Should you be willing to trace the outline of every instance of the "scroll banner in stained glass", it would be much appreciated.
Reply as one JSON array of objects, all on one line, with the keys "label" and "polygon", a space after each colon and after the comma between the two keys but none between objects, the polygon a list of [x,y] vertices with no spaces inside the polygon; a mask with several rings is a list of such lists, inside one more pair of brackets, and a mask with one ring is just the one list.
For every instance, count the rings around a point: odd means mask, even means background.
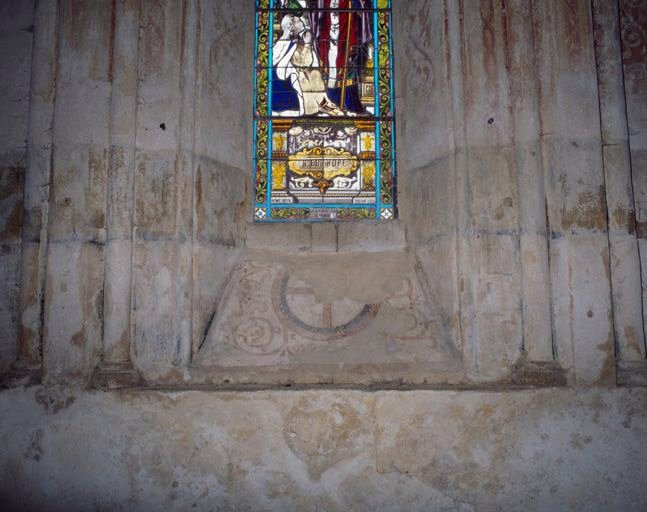
[{"label": "scroll banner in stained glass", "polygon": [[395,177],[393,62],[390,0],[256,0],[254,164],[254,219],[260,222],[349,220],[369,219],[392,220],[397,216]]}]

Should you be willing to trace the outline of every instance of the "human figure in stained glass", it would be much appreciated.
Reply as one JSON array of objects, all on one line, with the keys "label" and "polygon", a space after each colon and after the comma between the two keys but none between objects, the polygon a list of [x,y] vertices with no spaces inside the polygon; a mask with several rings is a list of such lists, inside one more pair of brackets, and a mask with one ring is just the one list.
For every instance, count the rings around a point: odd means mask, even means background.
[{"label": "human figure in stained glass", "polygon": [[[372,32],[371,19],[368,13],[359,11],[351,12],[350,9],[366,9],[370,7],[370,0],[311,0],[309,4],[319,10],[311,11],[311,24],[314,28],[314,37],[321,63],[322,71],[327,83],[327,94],[345,113],[366,114],[365,109],[361,102],[359,90],[359,78],[369,58],[369,45],[372,41]],[[324,9],[334,9],[329,11]]]},{"label": "human figure in stained glass", "polygon": [[[289,82],[296,94],[298,105],[298,116],[315,115],[340,116],[344,114],[328,97],[325,83],[321,71],[318,57],[313,44],[313,36],[309,19],[303,16],[301,12],[294,11],[284,15],[281,21],[282,34],[274,45],[273,54],[273,64],[275,68],[276,77],[280,80]],[[305,4],[305,0],[300,3],[296,0],[292,0],[287,6],[294,8],[298,8]],[[279,90],[277,96],[277,104],[286,99],[278,97],[286,92]]]},{"label": "human figure in stained glass", "polygon": [[[364,12],[349,12],[348,9],[362,9],[368,7],[369,0],[281,0],[281,8],[288,8],[281,20],[282,33],[273,48],[273,93],[272,97],[273,111],[285,115],[318,115],[323,116],[358,115],[367,114],[359,94],[359,78],[369,58],[369,45],[372,41],[372,30],[370,16]],[[305,14],[307,7],[312,9]]]}]

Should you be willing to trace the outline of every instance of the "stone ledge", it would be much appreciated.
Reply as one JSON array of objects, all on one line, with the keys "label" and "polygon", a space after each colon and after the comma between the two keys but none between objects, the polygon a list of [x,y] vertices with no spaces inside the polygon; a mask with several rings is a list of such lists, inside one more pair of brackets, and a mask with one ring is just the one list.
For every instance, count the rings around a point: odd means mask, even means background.
[{"label": "stone ledge", "polygon": [[263,392],[254,394],[160,393],[155,391],[103,393],[49,388],[17,389],[0,394],[0,436],[3,442],[0,489],[4,510],[209,510],[270,510],[389,511],[560,510],[584,511],[609,510],[646,510],[647,492],[643,479],[647,471],[647,389],[549,389],[507,393],[405,392],[360,393],[343,391]]},{"label": "stone ledge", "polygon": [[617,367],[617,382],[618,386],[647,386],[647,360],[633,362],[625,361],[618,362]]},{"label": "stone ledge", "polygon": [[42,380],[42,367],[39,366],[16,363],[10,370],[5,373],[0,375],[0,390],[12,388],[32,386],[41,384]]},{"label": "stone ledge", "polygon": [[533,387],[562,387],[567,385],[568,381],[565,370],[555,361],[545,362],[535,362],[523,360],[514,365],[510,376],[509,383],[514,386]]},{"label": "stone ledge", "polygon": [[112,390],[130,388],[136,388],[142,385],[142,380],[140,374],[133,368],[131,363],[115,363],[113,364],[102,364],[98,366],[92,376],[91,383],[91,387],[107,391]]}]

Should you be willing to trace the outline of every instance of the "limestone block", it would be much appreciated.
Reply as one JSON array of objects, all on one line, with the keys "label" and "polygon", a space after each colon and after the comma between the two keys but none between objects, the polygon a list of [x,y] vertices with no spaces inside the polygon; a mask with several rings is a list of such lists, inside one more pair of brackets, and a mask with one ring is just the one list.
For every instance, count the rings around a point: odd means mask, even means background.
[{"label": "limestone block", "polygon": [[0,368],[4,369],[15,360],[19,325],[19,297],[22,225],[24,204],[23,200],[26,162],[26,146],[29,106],[29,95],[33,33],[34,4],[30,1],[23,2],[13,0],[2,3],[0,7],[0,97],[0,290]]},{"label": "limestone block", "polygon": [[[334,253],[338,251],[338,230],[342,228],[332,223],[317,223],[312,225],[312,246],[311,250],[315,252]],[[364,230],[361,231],[363,234]]]},{"label": "limestone block", "polygon": [[607,228],[604,180],[599,139],[565,141],[553,139],[545,141],[546,162],[549,167],[549,173],[547,182],[548,210],[551,232],[573,233],[591,230],[606,232]]},{"label": "limestone block", "polygon": [[[639,247],[639,251],[641,263],[641,277],[643,300],[642,310],[643,318],[647,318],[647,303],[644,299],[647,295],[647,240],[641,239],[638,241]],[[642,328],[645,328],[644,323]]]},{"label": "limestone block", "polygon": [[102,337],[104,252],[102,246],[91,243],[49,241],[43,338],[45,378],[47,382],[85,382],[97,362]]},{"label": "limestone block", "polygon": [[112,362],[121,362],[128,361],[130,357],[129,343],[130,337],[130,319],[132,304],[130,299],[131,283],[132,249],[130,240],[114,240],[106,245],[105,254],[105,274],[107,278],[104,285],[104,323],[103,332],[104,348],[103,359]]},{"label": "limestone block", "polygon": [[415,265],[418,269],[422,287],[429,298],[429,302],[433,305],[431,312],[438,324],[442,326],[442,335],[446,341],[454,344],[459,351],[462,347],[462,334],[460,328],[460,316],[457,287],[458,286],[457,265],[455,254],[456,240],[454,236],[438,237],[431,244],[415,249]]},{"label": "limestone block", "polygon": [[[401,3],[393,3],[393,13],[394,33],[401,35],[394,37],[396,113],[397,119],[397,157],[403,171],[400,175],[399,184],[404,186],[409,180],[409,172],[437,160],[446,153],[450,134],[449,130],[448,79],[445,47],[447,35],[443,24],[445,17],[443,1],[435,1],[414,0]],[[410,200],[404,199],[400,203],[405,208]]]},{"label": "limestone block", "polygon": [[219,310],[225,285],[231,278],[232,270],[240,255],[243,226],[241,220],[245,215],[244,205],[246,201],[246,177],[240,170],[202,156],[197,161],[194,198],[194,224],[195,234],[193,258],[193,328],[192,343],[195,353],[198,347],[203,343],[210,325]]},{"label": "limestone block", "polygon": [[109,158],[110,88],[109,84],[110,2],[101,0],[91,9],[82,8],[77,2],[67,0],[59,3],[58,50],[56,89],[52,141],[51,197],[45,287],[43,350],[45,379],[49,382],[86,382],[98,361],[102,339],[104,298],[104,256],[107,179]]},{"label": "limestone block", "polygon": [[645,43],[643,26],[644,22],[644,2],[619,1],[620,21],[620,30],[622,41],[625,94],[627,103],[627,114],[632,151],[644,151],[647,147],[647,135],[644,130],[647,125],[647,96],[644,91],[647,84],[647,78],[644,73],[645,61],[644,47]]},{"label": "limestone block", "polygon": [[593,5],[593,13],[596,57],[602,124],[602,138],[606,142],[626,140],[628,136],[627,116],[622,64],[622,46],[620,24],[619,2],[615,3],[596,1]]},{"label": "limestone block", "polygon": [[0,167],[0,243],[6,245],[19,243],[21,238],[21,231],[23,215],[23,203],[24,181],[25,168],[23,163],[23,166],[14,166]]},{"label": "limestone block", "polygon": [[55,112],[57,129],[55,135],[55,142],[60,149],[65,145],[87,145],[100,143],[106,140],[108,134],[109,118],[108,114],[110,93],[109,72],[110,18],[110,1],[101,0],[95,4],[93,9],[82,9],[71,0],[62,1],[59,7],[60,24],[58,28],[59,43],[57,70],[56,108]]},{"label": "limestone block", "polygon": [[582,385],[591,384],[607,385],[615,381],[614,364],[614,350],[610,298],[610,291],[608,278],[609,266],[607,237],[596,235],[581,236],[571,238],[563,238],[551,240],[551,261],[554,262],[555,279],[565,284],[554,291],[553,310],[555,325],[555,341],[558,359],[565,368],[574,368],[577,382]]},{"label": "limestone block", "polygon": [[[34,7],[33,2],[29,1],[11,0],[5,1],[0,9],[0,34],[4,35],[9,34],[15,35],[20,29],[29,29],[30,25],[33,21]],[[29,34],[28,30],[24,31]]]},{"label": "limestone block", "polygon": [[522,269],[524,340],[524,349],[530,361],[550,361],[554,360],[550,308],[550,291],[548,261],[548,243],[545,232],[541,234],[522,234],[520,244]]},{"label": "limestone block", "polygon": [[49,236],[56,240],[92,240],[102,243],[105,239],[106,189],[107,185],[108,155],[107,146],[97,144],[93,145],[56,146],[53,157],[54,161],[52,180],[52,198],[50,206],[51,219]]},{"label": "limestone block", "polygon": [[48,381],[85,381],[97,362],[102,335],[105,227],[110,113],[109,55],[111,18],[110,1],[98,1],[93,9],[82,9],[72,0],[59,3],[57,78],[52,140],[53,146],[51,177],[51,198],[48,240],[43,342],[45,374]]},{"label": "limestone block", "polygon": [[633,138],[630,143],[631,147],[631,155],[632,177],[636,211],[636,219],[639,223],[647,221],[647,150],[639,150],[634,147]]},{"label": "limestone block", "polygon": [[551,310],[553,341],[556,358],[564,368],[572,368],[574,363],[574,353],[572,347],[571,315],[572,305],[572,296],[569,283],[572,283],[571,269],[567,256],[569,240],[557,234],[551,237],[549,254],[551,276]]},{"label": "limestone block", "polygon": [[[134,145],[123,146],[112,143],[109,154],[109,166],[107,180],[107,194],[106,223],[108,231],[107,236],[109,240],[119,240],[130,239],[132,233],[133,205],[134,179],[133,172],[135,168]],[[111,141],[115,142],[115,138],[111,137]],[[131,135],[134,135],[134,126]]]},{"label": "limestone block", "polygon": [[140,236],[153,240],[166,237],[171,237],[176,233],[177,221],[178,182],[177,155],[175,151],[168,151],[151,153],[147,152],[138,152],[136,157],[137,165],[137,171],[135,177],[135,202],[134,221]]},{"label": "limestone block", "polygon": [[180,84],[182,32],[181,28],[184,21],[180,5],[175,2],[163,0],[152,4],[141,12],[138,70],[139,76],[137,122],[137,136],[138,166],[140,153],[153,154],[160,152],[172,153],[178,150],[178,146],[181,128],[180,123],[180,107],[181,97]]},{"label": "limestone block", "polygon": [[29,103],[29,93],[31,69],[31,58],[33,35],[33,19],[34,5],[33,1],[26,1],[10,0],[0,5],[0,64],[0,74],[3,78],[0,84],[0,110],[2,122],[0,122],[0,158],[4,160],[4,153],[19,148],[24,148],[26,144]]},{"label": "limestone block", "polygon": [[111,107],[112,111],[111,124],[111,133],[112,143],[119,146],[133,146],[132,133],[134,128],[137,103],[139,32],[140,4],[135,0],[119,0],[115,8],[115,41],[113,52],[112,84],[113,90]]},{"label": "limestone block", "polygon": [[615,338],[618,349],[618,359],[631,360],[642,360],[645,356],[644,328],[641,311],[642,295],[640,284],[633,276],[640,272],[640,260],[636,235],[636,220],[634,200],[631,179],[631,168],[628,141],[626,140],[617,145],[606,145],[603,150],[609,230],[610,258]]},{"label": "limestone block", "polygon": [[17,343],[19,332],[19,301],[20,283],[19,279],[20,273],[20,267],[21,249],[19,244],[9,244],[1,243],[0,248],[0,286],[3,291],[0,301],[0,324],[2,328],[0,335],[0,369],[5,370],[16,359],[17,351]]},{"label": "limestone block", "polygon": [[[57,82],[56,103],[55,114],[57,130],[55,136],[58,150],[64,147],[88,146],[108,138],[109,126],[109,109],[110,87],[108,82],[89,79],[84,73],[89,71],[82,69],[66,69],[66,67],[73,68],[72,62],[66,62],[67,59],[73,61],[77,56],[72,54],[59,63],[59,72],[68,74]],[[84,109],[78,106],[84,104]]]},{"label": "limestone block", "polygon": [[[435,159],[427,165],[416,169],[408,169],[403,166],[404,177],[399,183],[399,195],[400,199],[399,208],[401,224],[405,227],[408,243],[412,245],[420,245],[432,243],[435,239],[450,236],[455,236],[457,209],[464,207],[456,204],[456,178],[450,155],[445,150],[436,155]],[[406,152],[406,146],[401,148]]]},{"label": "limestone block", "polygon": [[192,299],[193,307],[193,354],[195,354],[205,341],[209,328],[223,306],[223,298],[227,284],[231,281],[234,268],[240,257],[241,248],[218,244],[204,243],[195,243],[193,247],[193,295]]},{"label": "limestone block", "polygon": [[469,183],[469,191],[471,202],[467,207],[472,215],[474,227],[478,230],[496,231],[509,230],[516,230],[518,226],[518,202],[515,175],[516,171],[509,149],[497,148],[489,151],[471,150],[469,164],[470,168]]},{"label": "limestone block", "polygon": [[[338,248],[339,252],[369,252],[402,251],[406,250],[407,246],[406,236],[403,224],[398,221],[385,223],[362,222],[342,223],[338,226]],[[314,231],[313,233],[313,247],[314,245]]]},{"label": "limestone block", "polygon": [[[179,107],[179,89],[172,78],[160,84],[156,82],[140,82],[138,95],[137,136],[137,145],[138,153],[155,154],[161,154],[170,153],[178,150],[178,138],[180,137],[182,128],[178,123]],[[179,69],[175,68],[167,71],[170,76],[177,76]],[[173,56],[177,61],[179,65],[178,56]]]},{"label": "limestone block", "polygon": [[19,308],[20,320],[18,338],[19,349],[18,353],[20,357],[33,362],[42,361],[41,353],[42,335],[42,321],[43,293],[45,277],[44,272],[45,257],[42,253],[41,243],[23,242],[21,250],[22,270],[20,277],[20,301]]},{"label": "limestone block", "polygon": [[[615,380],[614,373],[614,351],[611,309],[609,302],[609,261],[607,241],[600,237],[579,238],[571,244],[572,257],[572,275],[573,283],[577,283],[577,294],[572,303],[573,326],[576,333],[573,340],[575,355],[575,367],[577,379],[587,383],[613,384]],[[607,279],[599,279],[603,275]]]},{"label": "limestone block", "polygon": [[[555,142],[555,156],[549,154],[551,144],[547,143],[545,147],[550,175],[547,186],[548,202],[548,217],[551,234],[551,273],[554,331],[560,360],[566,362],[562,357],[569,358],[568,352],[573,349],[560,344],[571,338],[573,343],[590,342],[588,324],[576,320],[572,308],[581,308],[595,296],[597,315],[595,322],[598,338],[606,339],[611,328],[612,320],[607,314],[611,309],[609,263],[605,196],[599,151],[593,151],[599,142],[572,141],[570,145]],[[612,353],[612,343],[605,345],[608,349],[589,352],[599,356],[598,364],[588,366],[597,374],[605,363],[608,353]],[[585,373],[582,377],[587,383],[598,379],[582,367]],[[576,330],[583,327],[582,333]],[[575,278],[576,273],[581,279]]]},{"label": "limestone block", "polygon": [[[575,368],[575,380],[581,384],[608,383],[614,381],[610,278],[605,183],[603,167],[599,101],[593,40],[593,25],[590,5],[585,2],[547,3],[535,6],[538,67],[540,71],[542,149],[550,246],[551,298],[554,342],[557,357],[564,368]],[[577,360],[587,361],[581,366]]]},{"label": "limestone block", "polygon": [[504,376],[517,361],[520,356],[520,351],[522,336],[522,324],[519,291],[520,285],[519,275],[489,274],[479,275],[476,285],[475,302],[476,316],[473,321],[472,328],[478,330],[478,342],[467,347],[467,352],[465,356],[472,365],[470,376],[475,380],[495,380]]},{"label": "limestone block", "polygon": [[21,264],[21,279],[19,353],[19,360],[38,367],[42,361],[42,327],[47,241],[47,231],[52,160],[52,121],[54,109],[57,36],[57,2],[50,0],[38,3],[33,14],[34,38],[32,56],[33,60],[31,77],[29,116],[29,128],[27,136],[27,167],[25,173],[23,236]]},{"label": "limestone block", "polygon": [[256,250],[277,250],[287,252],[299,252],[310,251],[312,244],[312,226],[308,224],[272,224],[262,225],[249,223],[246,228],[246,248]]},{"label": "limestone block", "polygon": [[178,359],[182,346],[177,334],[179,320],[176,314],[177,294],[183,292],[177,288],[176,276],[178,269],[178,247],[175,241],[141,240],[137,232],[135,239],[133,269],[133,316],[135,364],[143,369],[150,365],[159,365],[169,370]]},{"label": "limestone block", "polygon": [[[31,141],[28,150],[28,166],[25,173],[25,187],[24,200],[25,206],[23,226],[23,239],[31,243],[39,243],[46,230],[46,223],[47,213],[49,209],[50,175],[52,160],[51,156],[52,148],[51,139],[49,144],[38,144],[45,141]],[[33,107],[36,109],[41,107]]]},{"label": "limestone block", "polygon": [[[505,54],[507,45],[506,22],[506,12],[492,3],[473,1],[464,6],[462,19],[464,59],[464,88],[465,114],[467,141],[471,149],[490,148],[508,144],[511,137],[512,120],[507,106],[509,99],[508,82],[509,78],[506,68]],[[492,172],[498,172],[495,167]]]},{"label": "limestone block", "polygon": [[611,271],[621,277],[618,284],[614,284],[613,292],[614,300],[614,315],[616,319],[614,326],[615,336],[618,343],[618,359],[641,361],[645,359],[645,341],[642,305],[642,288],[641,283],[636,276],[640,274],[640,264],[639,245],[634,237],[622,236],[613,239],[614,248]]},{"label": "limestone block", "polygon": [[248,189],[246,185],[248,178],[243,171],[200,155],[197,161],[194,196],[195,200],[195,237],[203,243],[221,244],[228,247],[239,246],[242,235],[242,221],[248,212],[246,206]]},{"label": "limestone block", "polygon": [[24,167],[6,167],[0,169],[0,287],[3,291],[0,295],[0,357],[0,367],[5,367],[15,360],[18,334],[18,326],[21,244],[21,229],[23,212]]},{"label": "limestone block", "polygon": [[199,90],[198,107],[200,118],[198,152],[218,162],[241,169],[245,176],[252,176],[252,124],[253,82],[254,40],[253,35],[255,27],[254,4],[247,2],[205,2],[201,14],[200,68],[201,86]]}]

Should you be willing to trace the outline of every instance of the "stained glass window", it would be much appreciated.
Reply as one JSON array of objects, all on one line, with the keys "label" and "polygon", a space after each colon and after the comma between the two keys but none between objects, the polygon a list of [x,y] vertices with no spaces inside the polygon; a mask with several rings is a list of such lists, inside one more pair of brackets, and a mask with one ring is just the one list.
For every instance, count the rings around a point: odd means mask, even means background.
[{"label": "stained glass window", "polygon": [[254,164],[254,219],[260,222],[312,221],[373,219],[392,220],[396,215],[394,128],[393,61],[391,26],[391,0],[256,0]]}]

